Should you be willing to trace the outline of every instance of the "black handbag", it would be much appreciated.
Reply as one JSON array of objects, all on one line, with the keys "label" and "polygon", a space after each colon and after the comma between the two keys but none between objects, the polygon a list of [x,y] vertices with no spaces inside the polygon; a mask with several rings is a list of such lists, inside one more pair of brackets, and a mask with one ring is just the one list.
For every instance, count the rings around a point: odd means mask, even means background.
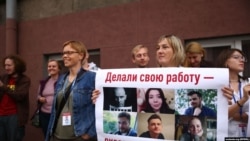
[{"label": "black handbag", "polygon": [[41,127],[39,117],[39,109],[37,109],[31,118],[31,124],[35,127],[40,128]]},{"label": "black handbag", "polygon": [[[42,104],[43,103],[37,102],[37,107],[32,116],[30,120],[31,120],[31,124],[35,127],[40,128],[41,126],[39,117],[40,111]],[[48,77],[44,80],[41,80],[40,83],[41,88],[40,86],[40,88],[39,95],[42,96],[43,96],[42,92],[43,92],[45,85],[48,81],[50,78],[50,76]]]}]

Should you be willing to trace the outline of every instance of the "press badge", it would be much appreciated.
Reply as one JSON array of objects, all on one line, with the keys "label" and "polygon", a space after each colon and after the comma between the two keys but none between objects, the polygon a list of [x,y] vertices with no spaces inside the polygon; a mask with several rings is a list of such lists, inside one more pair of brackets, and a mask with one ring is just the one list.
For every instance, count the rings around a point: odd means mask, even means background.
[{"label": "press badge", "polygon": [[247,128],[246,129],[247,125],[245,124],[239,124],[239,128],[238,126],[239,130],[238,128],[240,134],[239,137],[246,137],[246,134],[247,130],[246,132]]},{"label": "press badge", "polygon": [[69,113],[62,113],[62,126],[70,126],[71,124],[71,114]]}]

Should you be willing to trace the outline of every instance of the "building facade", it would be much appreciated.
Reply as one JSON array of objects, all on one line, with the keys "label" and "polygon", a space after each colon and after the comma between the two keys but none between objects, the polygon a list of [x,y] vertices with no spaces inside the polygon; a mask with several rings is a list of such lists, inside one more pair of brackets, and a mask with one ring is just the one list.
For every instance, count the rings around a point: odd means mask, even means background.
[{"label": "building facade", "polygon": [[[32,105],[36,105],[36,98],[39,80],[46,76],[46,66],[48,59],[54,58],[59,60],[61,59],[62,45],[66,40],[78,40],[83,42],[87,47],[90,53],[90,61],[94,61],[98,66],[104,69],[109,68],[127,68],[134,67],[131,61],[131,49],[138,44],[143,44],[149,47],[150,63],[150,67],[156,67],[155,55],[157,39],[162,35],[167,34],[173,34],[180,37],[184,43],[192,41],[198,41],[208,50],[208,59],[212,61],[220,51],[225,48],[238,48],[244,51],[250,61],[250,0],[219,0],[206,1],[196,0],[98,0],[59,0],[21,0],[16,2],[16,19],[6,18],[7,10],[6,2],[1,1],[0,10],[0,59],[7,55],[9,48],[14,48],[13,52],[22,56],[27,63],[27,75],[32,79],[32,86],[30,90],[30,100]],[[42,141],[42,134],[40,130],[28,125],[26,131],[25,141],[33,140]],[[31,106],[31,114],[35,108],[35,106]],[[13,40],[8,38],[11,33]],[[248,66],[247,70],[249,70],[250,65],[248,61]],[[0,70],[4,70],[1,65]],[[248,76],[250,73],[246,72]]]}]

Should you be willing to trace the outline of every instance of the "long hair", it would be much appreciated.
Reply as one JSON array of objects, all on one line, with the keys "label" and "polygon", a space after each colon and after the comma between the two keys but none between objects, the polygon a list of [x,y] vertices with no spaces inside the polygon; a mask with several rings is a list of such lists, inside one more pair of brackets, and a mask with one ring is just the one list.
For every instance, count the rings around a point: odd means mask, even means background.
[{"label": "long hair", "polygon": [[162,104],[160,108],[160,113],[172,113],[172,111],[169,107],[166,102],[166,99],[162,90],[163,89],[157,88],[151,88],[147,89],[147,90],[145,94],[145,98],[146,102],[145,100],[146,105],[144,111],[147,112],[154,113],[154,111],[150,104],[149,103],[149,94],[151,90],[157,90],[159,92],[160,96],[160,97],[162,100]]},{"label": "long hair", "polygon": [[[239,52],[242,56],[246,56],[245,55],[241,50],[235,48],[231,48],[229,49],[225,49],[222,51],[220,53],[217,58],[215,63],[215,67],[220,68],[227,68],[227,66],[226,61],[231,57],[234,52]],[[238,76],[239,78],[244,80],[248,80],[246,77],[239,75]]]},{"label": "long hair", "polygon": [[3,60],[3,66],[5,66],[5,63],[6,59],[9,59],[13,61],[14,65],[14,73],[16,73],[20,75],[24,73],[26,70],[26,64],[24,60],[23,59],[22,60],[20,56],[16,55],[10,55],[6,56]]},{"label": "long hair", "polygon": [[[200,43],[196,42],[191,42],[187,44],[185,48],[185,52],[186,54],[191,53],[191,54],[195,53],[199,54],[203,54],[202,60],[204,60],[204,59],[206,55],[206,50],[202,47]],[[184,62],[184,65],[182,66],[189,67],[190,67],[190,61],[189,63],[188,58],[186,58]]]},{"label": "long hair", "polygon": [[[175,65],[180,66],[182,64],[183,64],[185,57],[185,53],[183,45],[180,38],[176,36],[172,35],[163,35],[159,38],[157,43],[158,43],[165,39],[167,40],[173,49],[174,54],[172,58],[171,57],[171,61],[173,61]],[[162,65],[158,63],[160,66],[161,68],[162,66]]]}]

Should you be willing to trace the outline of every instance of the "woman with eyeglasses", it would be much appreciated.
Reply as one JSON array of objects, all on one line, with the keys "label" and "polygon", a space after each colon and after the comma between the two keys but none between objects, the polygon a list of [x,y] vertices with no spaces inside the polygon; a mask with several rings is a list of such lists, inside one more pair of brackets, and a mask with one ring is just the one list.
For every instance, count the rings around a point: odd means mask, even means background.
[{"label": "woman with eyeglasses", "polygon": [[95,114],[95,107],[93,103],[92,105],[91,94],[95,87],[95,72],[89,71],[82,69],[82,61],[85,59],[87,50],[84,44],[78,41],[68,41],[63,44],[63,56],[64,66],[68,68],[69,72],[60,76],[58,79],[55,90],[55,96],[52,109],[51,116],[46,137],[46,141],[96,141]]},{"label": "woman with eyeglasses", "polygon": [[222,90],[224,95],[228,98],[229,102],[228,116],[229,116],[228,132],[228,136],[233,137],[246,137],[249,130],[247,130],[248,117],[249,107],[249,96],[250,88],[249,79],[244,77],[239,74],[243,72],[245,63],[247,61],[242,51],[237,49],[226,49],[221,52],[218,57],[216,63],[216,67],[224,68],[228,68],[229,70],[229,87],[224,87]]}]

